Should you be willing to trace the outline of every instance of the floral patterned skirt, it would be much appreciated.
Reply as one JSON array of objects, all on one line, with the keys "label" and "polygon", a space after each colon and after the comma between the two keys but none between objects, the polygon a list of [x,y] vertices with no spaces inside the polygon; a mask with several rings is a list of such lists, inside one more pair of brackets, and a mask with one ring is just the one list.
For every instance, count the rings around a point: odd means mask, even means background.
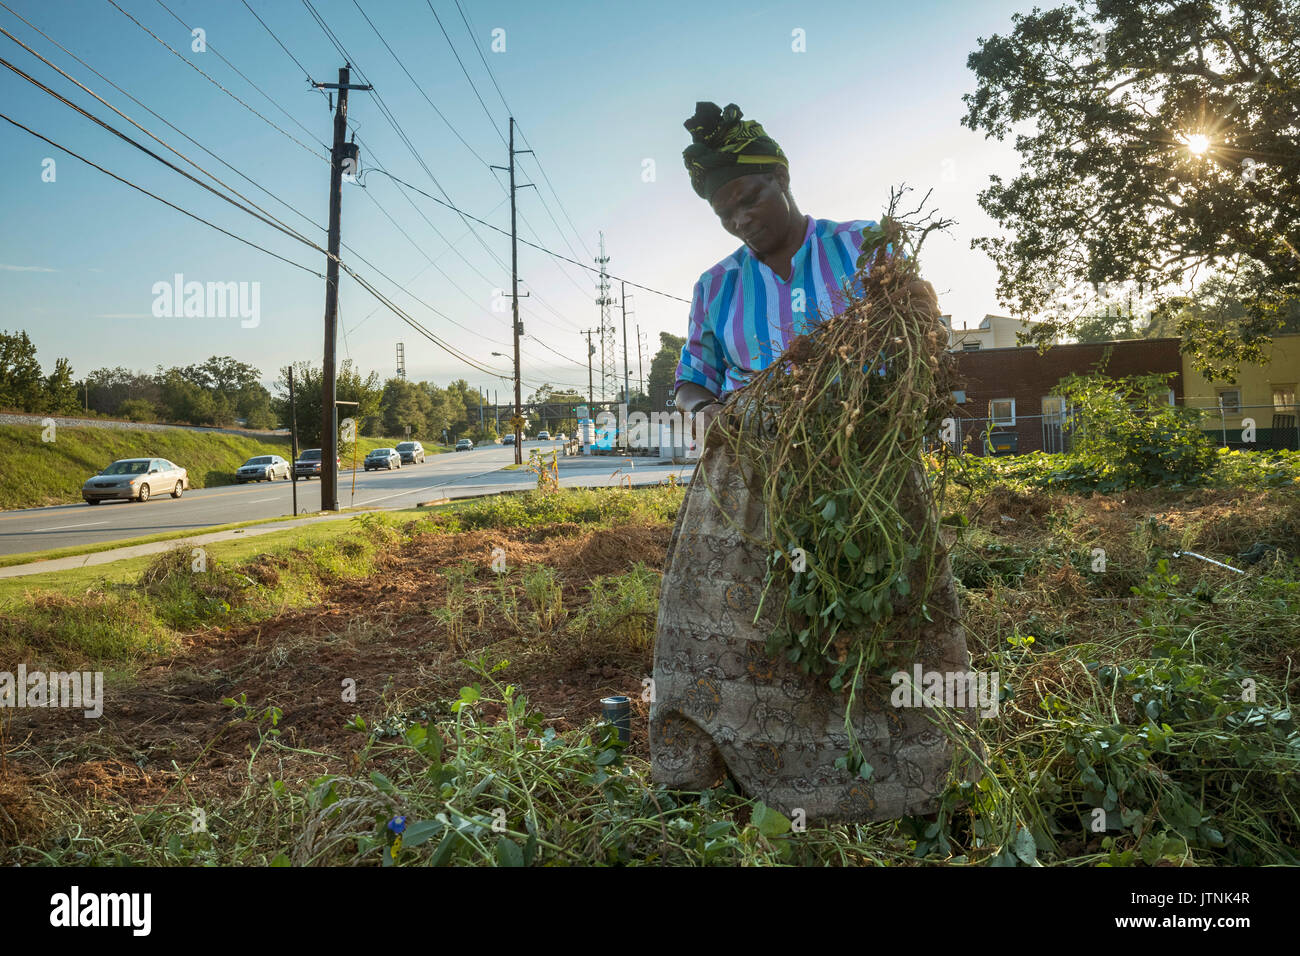
[{"label": "floral patterned skirt", "polygon": [[[935,812],[953,769],[955,744],[937,725],[929,707],[892,707],[890,687],[859,689],[850,721],[863,753],[873,770],[868,780],[834,766],[850,750],[845,725],[846,695],[828,688],[828,674],[806,675],[783,655],[768,657],[765,647],[774,619],[766,605],[781,597],[770,593],[758,623],[754,620],[766,570],[766,554],[740,530],[760,538],[764,511],[725,445],[709,445],[699,461],[672,533],[658,611],[649,735],[653,782],[672,789],[696,791],[711,788],[728,772],[744,793],[790,816],[801,810],[806,821],[840,822],[881,820]],[[924,671],[967,672],[971,668],[947,555],[942,556],[939,584],[929,603],[935,623],[919,636],[917,661]],[[973,729],[975,706],[948,709]]]}]

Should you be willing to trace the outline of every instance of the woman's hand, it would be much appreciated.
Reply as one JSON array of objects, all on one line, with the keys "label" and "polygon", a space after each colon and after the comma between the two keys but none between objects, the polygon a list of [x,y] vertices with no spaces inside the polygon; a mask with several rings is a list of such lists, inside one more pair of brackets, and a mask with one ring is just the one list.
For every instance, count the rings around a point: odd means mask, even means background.
[{"label": "woman's hand", "polygon": [[702,455],[709,429],[723,408],[722,402],[713,402],[694,414],[694,433],[697,449]]}]

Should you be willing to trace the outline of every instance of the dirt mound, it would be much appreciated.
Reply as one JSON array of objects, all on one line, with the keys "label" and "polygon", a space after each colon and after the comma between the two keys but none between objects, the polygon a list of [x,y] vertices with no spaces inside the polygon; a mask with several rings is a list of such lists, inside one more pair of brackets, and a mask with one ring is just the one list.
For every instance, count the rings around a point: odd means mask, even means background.
[{"label": "dirt mound", "polygon": [[588,536],[582,547],[574,552],[562,566],[568,569],[578,571],[592,577],[623,572],[639,562],[658,569],[664,564],[672,529],[665,524],[654,525],[632,525],[616,528],[607,533]]}]

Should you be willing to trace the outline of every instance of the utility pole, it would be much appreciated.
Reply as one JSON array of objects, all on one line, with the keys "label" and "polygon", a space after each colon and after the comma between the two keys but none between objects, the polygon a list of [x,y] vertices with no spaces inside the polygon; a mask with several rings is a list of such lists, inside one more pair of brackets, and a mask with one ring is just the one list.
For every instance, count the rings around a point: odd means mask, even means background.
[{"label": "utility pole", "polygon": [[625,282],[621,281],[622,330],[623,334],[624,381],[623,400],[625,404],[630,403],[630,386],[629,381],[630,375],[628,359],[627,320]]},{"label": "utility pole", "polygon": [[[511,215],[512,264],[513,343],[514,347],[514,385],[515,397],[514,404],[515,464],[522,464],[521,390],[520,349],[521,324],[519,320],[518,289],[516,199],[516,188],[515,177],[515,153],[531,153],[531,150],[516,150],[514,146],[514,119],[510,116],[509,160]],[[504,167],[492,166],[491,168],[501,169]],[[523,186],[535,186],[530,183]]]},{"label": "utility pole", "polygon": [[639,324],[636,324],[636,331],[638,346],[639,380],[640,378],[639,393],[646,397],[644,378],[642,334],[639,329]]},{"label": "utility pole", "polygon": [[296,471],[296,464],[298,457],[298,435],[296,419],[296,403],[292,363],[287,370],[290,412],[291,416],[291,461],[290,465],[293,511],[294,516],[297,517],[297,499],[296,486],[298,479]]},{"label": "utility pole", "polygon": [[593,374],[593,357],[595,353],[595,348],[592,343],[591,336],[596,333],[596,330],[586,330],[578,334],[587,336],[588,346],[589,389],[589,405],[594,403]]},{"label": "utility pole", "polygon": [[321,511],[338,511],[337,488],[336,365],[336,340],[338,308],[338,259],[340,246],[342,179],[344,170],[356,174],[357,146],[346,142],[348,90],[371,90],[371,85],[350,85],[350,63],[339,69],[338,84],[314,83],[315,88],[338,89],[338,100],[334,121],[334,134],[331,165],[329,222],[321,412]]}]

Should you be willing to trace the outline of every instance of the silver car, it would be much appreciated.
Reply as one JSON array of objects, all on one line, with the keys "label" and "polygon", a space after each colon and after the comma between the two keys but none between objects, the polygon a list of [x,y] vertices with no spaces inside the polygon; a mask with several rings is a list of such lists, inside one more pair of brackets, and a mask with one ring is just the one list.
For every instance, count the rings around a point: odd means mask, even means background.
[{"label": "silver car", "polygon": [[257,456],[249,459],[235,472],[236,483],[243,483],[249,481],[274,480],[281,477],[287,480],[291,477],[291,468],[288,461],[279,456]]},{"label": "silver car", "polygon": [[409,441],[400,443],[396,446],[396,450],[400,456],[403,464],[408,463],[415,464],[424,463],[426,456],[425,451],[421,443],[417,441]]},{"label": "silver car", "polygon": [[376,470],[382,467],[388,470],[401,467],[402,459],[400,454],[393,448],[378,448],[372,450],[366,455],[363,465],[365,471]]},{"label": "silver car", "polygon": [[184,490],[190,487],[186,470],[165,459],[155,458],[119,459],[84,483],[82,493],[85,501],[92,505],[107,499],[120,499],[144,502],[155,494],[169,493],[173,498],[180,498]]}]

